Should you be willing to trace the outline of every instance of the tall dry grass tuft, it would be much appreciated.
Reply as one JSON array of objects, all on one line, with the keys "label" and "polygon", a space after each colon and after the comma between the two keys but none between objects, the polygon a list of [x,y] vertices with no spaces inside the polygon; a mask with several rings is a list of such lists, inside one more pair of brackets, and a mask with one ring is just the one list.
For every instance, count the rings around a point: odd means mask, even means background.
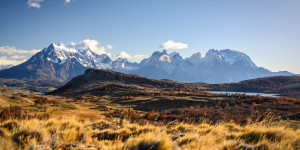
[{"label": "tall dry grass tuft", "polygon": [[128,142],[122,147],[125,149],[140,150],[140,149],[159,150],[172,150],[173,148],[173,143],[168,137],[166,134],[161,134],[158,132],[151,132],[153,133],[149,133],[128,139]]},{"label": "tall dry grass tuft", "polygon": [[227,122],[221,122],[217,124],[201,123],[189,123],[173,122],[166,124],[156,122],[144,124],[132,123],[125,119],[113,118],[109,120],[104,118],[99,120],[81,120],[75,117],[63,117],[61,118],[52,118],[48,120],[28,119],[30,120],[9,120],[0,122],[0,150],[9,149],[84,149],[92,148],[99,149],[156,149],[164,150],[179,149],[187,150],[194,149],[248,149],[299,149],[300,137],[300,131],[297,126],[292,128],[287,124],[270,122],[252,122],[248,124],[241,125]]}]

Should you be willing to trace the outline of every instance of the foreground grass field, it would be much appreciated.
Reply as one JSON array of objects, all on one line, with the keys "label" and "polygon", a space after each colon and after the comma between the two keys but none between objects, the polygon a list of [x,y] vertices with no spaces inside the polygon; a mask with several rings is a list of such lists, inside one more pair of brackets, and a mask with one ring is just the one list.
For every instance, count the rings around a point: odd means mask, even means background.
[{"label": "foreground grass field", "polygon": [[90,109],[90,105],[82,105],[74,104],[75,109],[53,111],[53,109],[49,109],[50,117],[45,119],[41,118],[25,119],[17,119],[7,120],[0,123],[0,150],[15,149],[117,149],[157,149],[161,150],[182,149],[213,149],[285,149],[300,149],[300,130],[298,126],[299,122],[285,121],[281,120],[271,121],[253,122],[243,125],[239,125],[234,123],[222,122],[211,124],[203,122],[195,124],[193,123],[173,121],[168,123],[156,122],[144,122],[134,123],[124,119],[105,116],[106,112]]},{"label": "foreground grass field", "polygon": [[1,136],[0,145],[0,149],[6,150],[9,149],[158,149],[162,150],[169,149],[299,149],[300,137],[300,129],[295,130],[281,126],[270,126],[267,124],[250,124],[245,126],[241,126],[230,123],[221,123],[214,125],[204,123],[195,125],[184,123],[161,125],[146,124],[142,125],[131,123],[125,120],[109,120],[103,119],[95,121],[85,120],[81,120],[74,118],[54,118],[47,120],[39,120],[35,119],[27,120],[9,120],[1,123],[0,136]]}]

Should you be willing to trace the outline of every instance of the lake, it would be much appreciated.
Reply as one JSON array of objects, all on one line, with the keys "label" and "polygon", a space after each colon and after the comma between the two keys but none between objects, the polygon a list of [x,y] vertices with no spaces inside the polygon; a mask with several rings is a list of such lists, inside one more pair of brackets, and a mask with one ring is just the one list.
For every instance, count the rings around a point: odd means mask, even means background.
[{"label": "lake", "polygon": [[281,97],[277,95],[279,94],[273,94],[261,93],[247,92],[239,92],[225,91],[205,91],[207,92],[219,94],[242,94],[254,96],[258,95],[260,96],[267,97],[271,96],[269,97]]},{"label": "lake", "polygon": [[21,87],[13,86],[10,88],[21,89],[25,89],[27,87]]}]

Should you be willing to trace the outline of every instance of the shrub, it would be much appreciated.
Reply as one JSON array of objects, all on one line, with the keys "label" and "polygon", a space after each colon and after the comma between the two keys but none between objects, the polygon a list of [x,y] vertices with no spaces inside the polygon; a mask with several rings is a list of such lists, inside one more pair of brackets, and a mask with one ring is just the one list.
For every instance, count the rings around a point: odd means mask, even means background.
[{"label": "shrub", "polygon": [[195,138],[185,138],[183,139],[177,143],[179,144],[177,145],[182,146],[188,144],[196,140]]},{"label": "shrub", "polygon": [[3,137],[4,135],[4,131],[2,130],[0,130],[0,137]]},{"label": "shrub", "polygon": [[25,131],[21,131],[19,132],[14,134],[12,138],[14,142],[15,142],[19,145],[23,147],[30,142],[30,140],[34,139],[38,141],[38,142],[42,140],[42,138],[39,132],[31,132]]},{"label": "shrub", "polygon": [[143,150],[172,150],[173,148],[173,146],[170,140],[166,137],[165,137],[158,140],[157,140],[145,138],[137,144],[137,146],[132,147],[129,149],[136,150],[136,149]]},{"label": "shrub", "polygon": [[3,126],[3,128],[4,128],[10,131],[15,130],[17,128],[19,128],[19,124],[17,122],[13,121],[8,121],[10,122],[6,122]]},{"label": "shrub", "polygon": [[85,134],[84,130],[80,128],[81,129],[66,129],[61,131],[61,136],[63,140],[63,141],[68,142],[76,142],[74,141],[86,142],[87,135]]},{"label": "shrub", "polygon": [[243,139],[246,143],[255,144],[265,139],[272,142],[279,142],[283,139],[285,135],[282,132],[278,131],[272,131],[268,130],[266,131],[254,130],[252,131],[243,133],[239,138]]},{"label": "shrub", "polygon": [[0,113],[0,121],[2,121],[10,119],[21,119],[22,117],[22,108],[19,106],[11,106],[11,107],[3,109]]},{"label": "shrub", "polygon": [[93,136],[93,138],[97,138],[97,140],[120,140],[124,142],[125,141],[131,136],[131,132],[128,130],[124,129],[120,131],[110,131],[112,130],[101,132]]},{"label": "shrub", "polygon": [[101,130],[110,128],[114,127],[112,125],[104,121],[99,121],[101,122],[93,123],[91,126],[93,130],[97,129]]}]

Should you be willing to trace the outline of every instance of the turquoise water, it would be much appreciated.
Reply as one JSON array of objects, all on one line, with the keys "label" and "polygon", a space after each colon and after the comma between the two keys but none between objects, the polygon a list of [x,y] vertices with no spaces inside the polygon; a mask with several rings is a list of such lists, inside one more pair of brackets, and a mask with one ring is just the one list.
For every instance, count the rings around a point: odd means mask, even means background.
[{"label": "turquoise water", "polygon": [[13,86],[15,87],[10,87],[12,88],[19,89],[23,89],[27,87],[19,87]]},{"label": "turquoise water", "polygon": [[45,95],[47,93],[39,93],[36,95]]},{"label": "turquoise water", "polygon": [[247,92],[238,92],[224,91],[205,91],[207,92],[219,94],[242,94],[254,96],[258,95],[260,96],[267,97],[271,96],[272,97],[281,97],[277,95],[279,94],[271,94],[261,93]]}]

